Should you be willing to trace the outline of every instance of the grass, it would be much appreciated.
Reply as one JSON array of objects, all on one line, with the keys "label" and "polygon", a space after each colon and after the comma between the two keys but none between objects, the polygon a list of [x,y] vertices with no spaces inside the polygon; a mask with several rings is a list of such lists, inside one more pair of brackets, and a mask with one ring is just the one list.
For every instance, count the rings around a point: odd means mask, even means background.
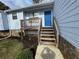
[{"label": "grass", "polygon": [[20,53],[22,52],[23,48],[23,44],[17,40],[13,39],[13,40],[8,39],[10,40],[4,40],[0,41],[0,59],[16,59],[16,58],[19,54]]},{"label": "grass", "polygon": [[[21,42],[20,40],[17,40],[17,38],[15,39],[14,38],[6,39],[6,40],[2,40],[0,41],[0,59],[34,59],[35,53],[36,52],[36,45],[34,45],[33,47],[31,47],[32,45],[29,46],[29,49],[28,46],[26,48],[25,45],[29,45],[30,43],[28,40],[24,45],[23,41]],[[29,42],[28,44],[27,42]],[[31,43],[32,43],[32,42]]]},{"label": "grass", "polygon": [[31,49],[26,49],[24,50],[18,55],[16,59],[33,59],[33,55],[32,51],[29,50]]}]

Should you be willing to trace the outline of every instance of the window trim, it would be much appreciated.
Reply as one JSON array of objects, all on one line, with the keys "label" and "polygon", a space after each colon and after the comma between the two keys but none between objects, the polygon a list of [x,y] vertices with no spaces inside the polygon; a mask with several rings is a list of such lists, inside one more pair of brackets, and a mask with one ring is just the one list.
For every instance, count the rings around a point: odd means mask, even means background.
[{"label": "window trim", "polygon": [[15,20],[17,19],[17,13],[12,13],[12,19]]}]

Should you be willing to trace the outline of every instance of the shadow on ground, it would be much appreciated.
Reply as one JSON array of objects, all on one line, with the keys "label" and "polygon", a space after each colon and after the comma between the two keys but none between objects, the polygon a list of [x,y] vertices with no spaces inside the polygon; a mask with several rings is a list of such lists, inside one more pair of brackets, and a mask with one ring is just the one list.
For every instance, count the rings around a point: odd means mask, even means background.
[{"label": "shadow on ground", "polygon": [[55,53],[50,49],[46,47],[47,48],[44,48],[41,54],[42,58],[45,59],[55,59]]}]

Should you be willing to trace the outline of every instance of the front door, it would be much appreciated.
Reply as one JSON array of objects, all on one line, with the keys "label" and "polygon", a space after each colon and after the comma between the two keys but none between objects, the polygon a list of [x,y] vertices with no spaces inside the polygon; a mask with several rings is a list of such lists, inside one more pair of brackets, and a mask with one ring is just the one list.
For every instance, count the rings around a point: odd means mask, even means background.
[{"label": "front door", "polygon": [[45,27],[50,27],[51,25],[51,11],[46,11],[44,12],[45,22]]}]

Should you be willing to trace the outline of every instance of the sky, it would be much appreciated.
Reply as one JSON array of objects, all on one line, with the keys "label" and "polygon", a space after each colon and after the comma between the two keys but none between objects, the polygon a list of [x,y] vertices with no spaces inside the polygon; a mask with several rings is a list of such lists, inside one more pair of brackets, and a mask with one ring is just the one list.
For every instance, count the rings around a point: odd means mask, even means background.
[{"label": "sky", "polygon": [[8,6],[12,9],[26,7],[24,6],[31,5],[32,4],[32,0],[0,0],[1,2]]}]

